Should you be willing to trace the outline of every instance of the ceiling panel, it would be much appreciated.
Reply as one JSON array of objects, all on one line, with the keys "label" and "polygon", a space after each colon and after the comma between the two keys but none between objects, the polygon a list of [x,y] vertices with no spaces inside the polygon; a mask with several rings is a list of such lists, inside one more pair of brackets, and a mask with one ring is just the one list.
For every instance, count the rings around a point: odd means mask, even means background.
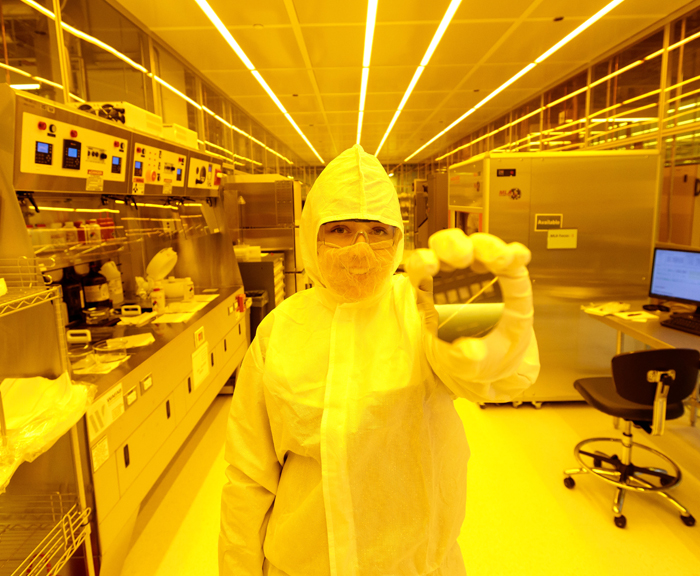
[{"label": "ceiling panel", "polygon": [[[313,67],[348,67],[361,66],[364,41],[364,26],[355,26],[353,27],[303,27],[303,35],[311,63]],[[352,4],[352,2],[347,2],[343,4]]]},{"label": "ceiling panel", "polygon": [[[400,63],[415,66],[419,65],[424,54],[428,47],[438,25],[416,22],[412,23],[381,26],[376,26],[372,49],[371,65],[382,66],[391,66]],[[360,57],[361,64],[363,51],[362,51]]]},{"label": "ceiling panel", "polygon": [[[361,61],[356,66],[344,68],[315,68],[314,73],[319,89],[323,93],[356,93],[359,95],[361,84],[361,78],[362,72]],[[371,82],[373,74],[370,74],[370,82]]]},{"label": "ceiling panel", "polygon": [[522,23],[511,37],[494,51],[487,61],[490,63],[521,63],[525,65],[533,61],[575,29],[582,22],[569,19],[561,22],[545,21],[526,21]]},{"label": "ceiling panel", "polygon": [[391,117],[401,101],[403,94],[398,92],[396,93],[373,93],[369,92],[365,102],[365,112],[377,110],[387,111],[390,113],[389,118]]},{"label": "ceiling panel", "polygon": [[[210,0],[212,6],[317,150],[326,160],[354,143],[356,134],[367,2],[329,2],[325,0],[273,0],[244,4],[222,0]],[[382,150],[381,161],[394,162],[405,158],[605,5],[610,0],[463,0],[454,18]],[[315,164],[313,153],[192,0],[119,0],[196,69],[274,133],[278,140]],[[448,5],[450,0],[382,0],[379,5],[361,141],[371,153],[376,149]],[[499,116],[597,58],[601,54],[684,4],[686,0],[628,0],[450,131],[415,158],[424,157]],[[296,9],[300,35],[296,36],[286,8]],[[303,55],[306,49],[315,83],[310,80]],[[552,19],[563,16],[561,23]]]},{"label": "ceiling panel", "polygon": [[[190,62],[195,62],[198,70],[247,70],[239,59],[232,51],[228,44],[215,29],[210,29],[203,29],[189,30],[185,33],[178,30],[164,30],[157,33],[164,41],[174,47],[177,52]],[[183,42],[185,35],[188,40]]]},{"label": "ceiling panel", "polygon": [[[278,97],[289,96],[296,94],[300,96],[305,95],[314,95],[314,90],[313,85],[305,69],[292,69],[278,69],[261,71],[266,82]],[[260,86],[250,72],[247,74],[260,89]]]},{"label": "ceiling panel", "polygon": [[330,2],[327,0],[294,0],[294,4],[299,21],[302,26],[309,24],[316,24],[327,25],[331,23],[348,25],[349,24],[356,24],[364,26],[367,10],[367,4],[364,2],[354,2],[350,1],[340,2]]},{"label": "ceiling panel", "polygon": [[355,111],[359,110],[359,94],[348,94],[350,95],[343,94],[339,95],[333,94],[326,94],[322,96],[324,105],[326,111],[349,111],[353,110]]},{"label": "ceiling panel", "polygon": [[[458,86],[466,74],[475,67],[471,65],[449,66],[436,66],[431,62],[425,69],[422,74],[416,90],[427,91],[450,91]],[[406,87],[409,85],[407,81]]]},{"label": "ceiling panel", "polygon": [[517,19],[533,2],[533,0],[463,0],[455,16],[456,19]]},{"label": "ceiling panel", "polygon": [[[260,29],[249,28],[235,31],[235,39],[256,68],[263,72],[266,68],[305,68],[304,61],[298,47],[292,28],[266,28]],[[227,51],[231,58],[238,59],[237,55],[229,47]]]},{"label": "ceiling panel", "polygon": [[441,65],[462,66],[466,64],[478,63],[491,48],[495,40],[501,37],[509,28],[512,23],[506,22],[464,23],[453,22],[448,28],[431,59],[429,64]]}]

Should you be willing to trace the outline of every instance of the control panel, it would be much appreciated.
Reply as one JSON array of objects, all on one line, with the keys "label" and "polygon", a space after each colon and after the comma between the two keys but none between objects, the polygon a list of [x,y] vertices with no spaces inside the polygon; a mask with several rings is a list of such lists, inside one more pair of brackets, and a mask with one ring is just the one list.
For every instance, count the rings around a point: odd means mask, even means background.
[{"label": "control panel", "polygon": [[20,165],[21,173],[68,177],[87,179],[86,190],[101,190],[103,181],[126,182],[126,172],[125,167],[128,144],[128,140],[65,122],[25,112],[22,119],[22,131]]},{"label": "control panel", "polygon": [[152,145],[136,142],[134,146],[132,181],[133,193],[143,193],[145,184],[160,186],[163,194],[170,194],[174,193],[173,189],[185,187],[185,176],[186,154],[175,152],[158,148]]},{"label": "control panel", "polygon": [[222,169],[222,165],[192,157],[189,160],[188,183],[188,188],[205,189],[217,189],[221,183]]}]

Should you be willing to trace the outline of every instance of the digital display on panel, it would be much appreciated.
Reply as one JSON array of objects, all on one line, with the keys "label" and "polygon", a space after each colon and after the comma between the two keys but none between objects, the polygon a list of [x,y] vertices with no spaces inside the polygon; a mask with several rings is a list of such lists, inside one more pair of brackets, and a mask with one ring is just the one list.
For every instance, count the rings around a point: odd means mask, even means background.
[{"label": "digital display on panel", "polygon": [[208,165],[208,171],[211,172],[212,172],[212,165],[210,165],[212,164]]},{"label": "digital display on panel", "polygon": [[122,158],[114,156],[112,160],[113,165],[120,165],[121,161],[121,159]]},{"label": "digital display on panel", "polygon": [[181,176],[182,172],[182,169],[179,169],[178,167],[177,172],[177,176]]},{"label": "digital display on panel", "polygon": [[138,171],[139,170],[142,168],[142,162],[138,161],[136,161],[135,163],[135,167]]},{"label": "digital display on panel", "polygon": [[76,148],[69,147],[67,150],[67,155],[71,158],[77,158],[78,156],[78,149]]},{"label": "digital display on panel", "polygon": [[49,153],[50,149],[49,144],[40,142],[36,142],[36,151],[40,153],[47,154]]}]

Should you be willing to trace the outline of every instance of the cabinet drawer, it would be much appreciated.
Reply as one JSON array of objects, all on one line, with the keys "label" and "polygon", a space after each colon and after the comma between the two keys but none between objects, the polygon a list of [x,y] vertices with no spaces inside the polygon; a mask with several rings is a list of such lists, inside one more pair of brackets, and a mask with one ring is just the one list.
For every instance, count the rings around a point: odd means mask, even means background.
[{"label": "cabinet drawer", "polygon": [[122,497],[131,485],[176,427],[175,407],[175,392],[156,408],[156,409],[129,437],[117,450],[117,469],[120,492]]}]

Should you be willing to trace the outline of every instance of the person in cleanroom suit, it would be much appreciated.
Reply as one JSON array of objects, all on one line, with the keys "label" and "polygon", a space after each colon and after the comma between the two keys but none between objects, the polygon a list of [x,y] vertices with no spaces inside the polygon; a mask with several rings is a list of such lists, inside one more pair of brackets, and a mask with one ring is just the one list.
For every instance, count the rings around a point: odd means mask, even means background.
[{"label": "person in cleanroom suit", "polygon": [[[507,244],[485,233],[467,237],[459,229],[444,230],[431,237],[430,248],[415,252],[408,265],[409,275],[394,275],[403,255],[403,225],[397,194],[380,163],[356,144],[327,165],[308,195],[301,219],[301,248],[303,260],[314,287],[291,296],[264,318],[244,359],[232,402],[226,438],[227,483],[223,489],[219,554],[220,576],[462,576],[466,572],[457,540],[466,510],[466,475],[469,450],[461,421],[452,402],[457,396],[477,401],[507,401],[534,383],[540,367],[532,327],[532,294],[527,269],[530,253],[522,244]],[[484,267],[498,275],[504,297],[504,315],[495,329],[483,339],[462,338],[450,344],[436,338],[437,323],[431,295],[432,278],[441,262],[456,267]]]}]

